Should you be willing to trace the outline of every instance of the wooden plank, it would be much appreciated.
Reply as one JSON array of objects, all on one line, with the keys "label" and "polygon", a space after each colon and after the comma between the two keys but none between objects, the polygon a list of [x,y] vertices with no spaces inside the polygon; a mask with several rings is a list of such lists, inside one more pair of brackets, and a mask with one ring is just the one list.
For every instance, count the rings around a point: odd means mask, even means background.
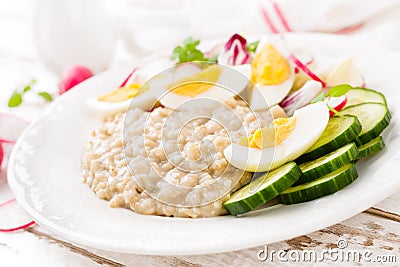
[{"label": "wooden plank", "polygon": [[376,208],[380,210],[387,211],[387,212],[395,214],[400,215],[400,191],[396,193],[387,198],[383,201],[373,206]]},{"label": "wooden plank", "polygon": [[[337,243],[339,238],[345,240],[348,245],[347,249],[352,250],[371,250],[374,255],[395,255],[400,263],[400,223],[377,216],[366,213],[362,213],[343,222],[319,231],[288,240],[268,245],[268,250],[312,250],[319,254],[324,250],[337,248]],[[73,254],[78,254],[98,263],[110,266],[152,266],[156,265],[165,266],[239,266],[265,266],[265,262],[259,261],[257,257],[258,251],[265,248],[263,246],[232,252],[205,255],[185,256],[150,256],[111,252],[88,248],[81,248],[55,238],[38,230],[32,229],[28,231],[41,239],[47,240],[47,242],[58,244]],[[281,266],[285,264],[274,260],[274,265]],[[332,262],[324,262],[329,265]]]}]

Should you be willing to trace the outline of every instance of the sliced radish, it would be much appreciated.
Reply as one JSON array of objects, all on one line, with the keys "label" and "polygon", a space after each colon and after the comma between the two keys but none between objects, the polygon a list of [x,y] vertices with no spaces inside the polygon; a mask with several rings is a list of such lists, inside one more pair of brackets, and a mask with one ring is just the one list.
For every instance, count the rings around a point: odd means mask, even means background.
[{"label": "sliced radish", "polygon": [[205,56],[208,58],[211,58],[217,56],[224,51],[224,49],[225,43],[222,43],[218,44],[211,48],[209,51],[205,52]]},{"label": "sliced radish", "polygon": [[134,78],[134,74],[137,72],[138,68],[139,67],[135,67],[125,79],[121,84],[119,87],[120,88],[126,86],[128,83],[128,86],[131,82],[132,84],[132,78]]},{"label": "sliced radish", "polygon": [[249,53],[246,48],[246,45],[247,41],[245,38],[238,34],[234,34],[227,42],[225,45],[224,50],[218,57],[218,63],[234,66],[235,65],[240,65],[249,63],[250,59],[250,57]]},{"label": "sliced radish", "polygon": [[25,229],[30,227],[36,224],[34,221],[32,221],[28,223],[23,225],[11,228],[1,229],[0,228],[0,232],[8,233],[17,231]]},{"label": "sliced radish", "polygon": [[316,96],[322,92],[322,84],[319,82],[313,80],[309,80],[298,90],[294,92],[285,98],[280,104],[280,106],[284,109],[288,116],[292,116],[294,113],[294,111],[309,104]]},{"label": "sliced radish", "polygon": [[[314,61],[314,56],[312,52],[306,49],[294,49],[296,50],[292,51],[296,58],[299,59],[300,62],[305,62],[303,63],[307,66],[311,65]],[[301,70],[297,67],[295,67],[295,73],[297,73]]]},{"label": "sliced radish", "polygon": [[312,79],[319,82],[324,86],[322,87],[326,87],[326,83],[315,74],[304,64],[295,56],[293,54],[289,56],[289,57],[298,68],[304,72]]},{"label": "sliced radish", "polygon": [[26,127],[29,123],[29,122],[17,116],[6,113],[0,113],[0,143],[3,143],[14,144],[22,132]]},{"label": "sliced radish", "polygon": [[[17,231],[25,229],[34,225],[35,223],[34,221],[27,219],[29,218],[24,211],[20,208],[16,210],[15,211],[15,207],[19,207],[14,205],[14,210],[11,210],[11,204],[13,204],[17,205],[16,203],[16,199],[12,199],[0,204],[0,206],[2,215],[1,218],[9,218],[7,219],[12,221],[11,222],[7,223],[11,225],[6,227],[2,226],[5,228],[0,228],[0,232],[8,233]],[[24,221],[26,219],[30,222],[21,224],[20,225],[19,218],[16,223],[15,221],[17,217],[22,217]],[[9,216],[12,212],[15,216]],[[23,213],[21,214],[16,214],[18,213]],[[18,226],[13,226],[16,225]]]},{"label": "sliced radish", "polygon": [[1,172],[1,167],[4,157],[4,150],[2,145],[0,142],[0,170]]},{"label": "sliced radish", "polygon": [[177,66],[174,71],[173,76],[173,78],[175,81],[187,77],[194,75],[196,73],[200,72],[202,69],[198,64],[190,62],[186,63],[184,63]]},{"label": "sliced radish", "polygon": [[10,152],[7,146],[5,152],[3,145],[7,144],[10,145],[14,145],[19,136],[29,123],[25,120],[13,115],[5,113],[0,113],[0,126],[1,124],[0,131],[0,168],[3,164],[7,164],[5,160]]},{"label": "sliced radish", "polygon": [[[347,99],[345,95],[338,97],[330,97],[325,100],[325,103],[331,108],[337,111],[338,112],[346,105],[347,101]],[[330,116],[334,116],[335,114],[334,112],[330,110]]]},{"label": "sliced radish", "polygon": [[[8,228],[0,228],[0,232],[7,233],[15,232],[16,231],[25,229],[37,223],[33,222],[35,221],[31,221],[22,225],[15,226]],[[6,206],[9,206],[9,204],[17,202],[15,198],[13,198],[1,204],[0,203],[0,208],[2,208]]]}]

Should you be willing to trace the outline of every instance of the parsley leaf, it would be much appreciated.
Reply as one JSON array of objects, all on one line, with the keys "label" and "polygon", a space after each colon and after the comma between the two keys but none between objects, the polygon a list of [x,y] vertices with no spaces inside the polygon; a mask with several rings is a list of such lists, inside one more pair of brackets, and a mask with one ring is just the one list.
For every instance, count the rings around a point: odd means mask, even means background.
[{"label": "parsley leaf", "polygon": [[208,59],[208,62],[211,63],[216,63],[218,59],[218,55],[216,55]]},{"label": "parsley leaf", "polygon": [[45,91],[41,92],[38,92],[39,97],[40,96],[47,101],[49,101],[49,102],[53,100],[53,96],[47,92],[43,92]]},{"label": "parsley leaf", "polygon": [[260,41],[259,40],[254,42],[253,42],[246,45],[246,50],[249,52],[255,53],[256,50]]},{"label": "parsley leaf", "polygon": [[10,98],[8,102],[8,107],[12,108],[14,107],[18,107],[22,102],[22,94],[20,93],[16,90],[17,91],[14,91]]},{"label": "parsley leaf", "polygon": [[332,97],[339,97],[346,94],[351,88],[352,90],[352,86],[351,86],[347,84],[340,84],[335,86],[330,89],[329,90],[328,95]]},{"label": "parsley leaf", "polygon": [[204,55],[202,51],[201,51],[196,47],[200,44],[200,40],[195,40],[191,37],[189,37],[184,40],[183,45],[184,46],[179,46],[175,47],[170,57],[171,60],[175,60],[178,59],[178,63],[190,62],[197,61],[206,61],[207,59]]}]

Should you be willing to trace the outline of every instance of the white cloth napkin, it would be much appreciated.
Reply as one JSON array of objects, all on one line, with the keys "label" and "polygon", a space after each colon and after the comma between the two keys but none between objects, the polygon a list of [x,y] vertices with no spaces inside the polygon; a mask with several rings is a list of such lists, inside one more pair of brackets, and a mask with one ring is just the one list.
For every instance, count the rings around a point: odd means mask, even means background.
[{"label": "white cloth napkin", "polygon": [[142,0],[140,6],[136,6],[134,1],[130,2],[123,16],[128,22],[124,23],[123,38],[128,41],[127,46],[132,52],[145,54],[167,46],[174,46],[187,36],[194,36],[200,38],[228,36],[236,32],[244,34],[259,34],[275,32],[300,31],[338,33],[344,33],[356,36],[368,37],[369,41],[381,44],[394,49],[400,49],[400,22],[400,1],[396,0],[323,0],[256,0],[252,1],[232,0],[221,0],[217,1],[211,0],[194,1],[188,0],[175,0],[173,8],[163,5],[157,5],[153,2],[165,2],[159,0],[155,0],[146,5]]}]

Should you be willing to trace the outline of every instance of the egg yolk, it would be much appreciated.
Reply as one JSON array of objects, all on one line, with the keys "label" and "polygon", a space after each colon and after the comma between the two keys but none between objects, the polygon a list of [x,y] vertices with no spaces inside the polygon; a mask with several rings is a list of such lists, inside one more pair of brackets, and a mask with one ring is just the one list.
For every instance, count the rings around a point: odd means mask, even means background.
[{"label": "egg yolk", "polygon": [[207,91],[212,87],[213,87],[218,80],[222,72],[222,68],[217,65],[211,65],[205,69],[191,76],[183,78],[172,83],[168,85],[168,89],[175,93],[175,94],[192,97],[192,98],[198,95]]},{"label": "egg yolk", "polygon": [[241,137],[238,144],[254,148],[261,148],[272,147],[281,143],[292,133],[295,128],[296,124],[296,118],[291,117],[289,118],[281,118],[275,119],[270,127],[266,127],[261,129],[257,129],[254,134],[248,137]]},{"label": "egg yolk", "polygon": [[141,85],[137,83],[134,83],[127,86],[119,88],[107,94],[99,96],[97,100],[104,102],[108,102],[115,103],[125,101],[139,95],[145,91],[146,91],[146,89],[142,87],[141,86]]},{"label": "egg yolk", "polygon": [[286,58],[273,46],[271,44],[267,44],[257,53],[255,57],[251,63],[252,67],[252,74],[251,79],[255,84],[270,85],[274,85],[282,83],[290,77],[291,73],[290,65]]}]

